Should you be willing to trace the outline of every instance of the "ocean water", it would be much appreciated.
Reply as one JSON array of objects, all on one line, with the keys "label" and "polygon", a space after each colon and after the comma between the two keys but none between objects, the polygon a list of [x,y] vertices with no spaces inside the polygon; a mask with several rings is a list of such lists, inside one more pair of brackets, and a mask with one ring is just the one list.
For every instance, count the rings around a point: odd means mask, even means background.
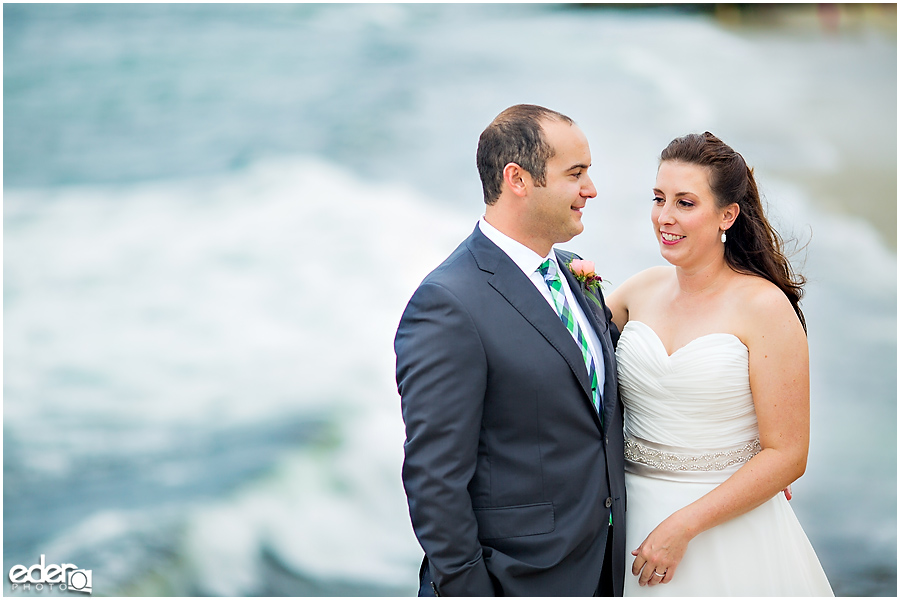
[{"label": "ocean water", "polygon": [[[652,9],[596,10],[536,5],[6,5],[4,9],[4,277],[3,566],[69,562],[93,571],[94,593],[107,595],[413,595],[421,553],[411,529],[400,479],[403,431],[393,373],[393,335],[403,307],[420,280],[468,234],[483,211],[474,157],[479,132],[503,107],[523,101],[547,105],[575,118],[591,142],[598,197],[585,210],[586,232],[565,246],[593,260],[612,288],[640,269],[661,263],[647,220],[657,157],[671,137],[710,129],[743,153],[756,172],[776,224],[806,247],[795,258],[809,280],[805,302],[811,352],[812,436],[808,473],[794,485],[794,506],[838,595],[896,595],[897,258],[895,248],[880,228],[854,214],[854,204],[872,201],[873,190],[896,189],[896,34],[872,26],[832,35],[814,28],[729,29],[704,13]],[[809,181],[848,181],[830,197]],[[896,221],[895,198],[887,197],[882,209]]]}]

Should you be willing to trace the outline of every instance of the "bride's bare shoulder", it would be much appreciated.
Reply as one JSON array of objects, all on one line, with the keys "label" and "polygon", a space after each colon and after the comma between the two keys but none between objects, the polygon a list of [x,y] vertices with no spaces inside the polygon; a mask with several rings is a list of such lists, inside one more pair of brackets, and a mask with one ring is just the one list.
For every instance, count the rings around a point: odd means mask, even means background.
[{"label": "bride's bare shoulder", "polygon": [[781,289],[771,281],[758,276],[742,274],[738,276],[738,285],[734,288],[736,293],[740,295],[746,304],[745,308],[755,309],[764,313],[770,311],[777,306],[790,306],[790,302]]},{"label": "bride's bare shoulder", "polygon": [[647,269],[632,276],[615,289],[607,297],[607,304],[613,315],[613,320],[620,330],[624,327],[633,311],[639,311],[652,295],[650,292],[669,278],[674,278],[674,267],[659,266]]},{"label": "bride's bare shoulder", "polygon": [[773,328],[778,329],[786,326],[795,330],[800,324],[790,300],[780,288],[772,282],[757,276],[743,275],[740,279],[740,285],[735,288],[736,303],[741,306],[740,315],[752,331],[764,332]]},{"label": "bride's bare shoulder", "polygon": [[671,266],[659,266],[646,269],[632,276],[621,285],[625,290],[638,290],[642,291],[655,286],[672,280],[675,276],[675,267]]}]

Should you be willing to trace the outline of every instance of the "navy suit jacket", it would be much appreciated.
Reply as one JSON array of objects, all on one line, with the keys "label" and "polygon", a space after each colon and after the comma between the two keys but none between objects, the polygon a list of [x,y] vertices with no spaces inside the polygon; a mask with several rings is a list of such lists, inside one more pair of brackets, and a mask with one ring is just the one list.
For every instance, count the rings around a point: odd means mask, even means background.
[{"label": "navy suit jacket", "polygon": [[[588,374],[580,349],[554,310],[515,263],[476,227],[474,232],[420,284],[403,313],[395,338],[396,372],[406,432],[403,476],[413,528],[425,552],[419,595],[478,596],[507,595],[542,596],[592,596],[597,588],[606,546],[610,513],[614,521],[613,560],[615,594],[622,595],[625,563],[625,504],[622,406],[619,401],[609,311],[589,301],[568,269],[561,269],[604,348],[603,425],[591,402]],[[574,255],[557,251],[562,266]]]}]

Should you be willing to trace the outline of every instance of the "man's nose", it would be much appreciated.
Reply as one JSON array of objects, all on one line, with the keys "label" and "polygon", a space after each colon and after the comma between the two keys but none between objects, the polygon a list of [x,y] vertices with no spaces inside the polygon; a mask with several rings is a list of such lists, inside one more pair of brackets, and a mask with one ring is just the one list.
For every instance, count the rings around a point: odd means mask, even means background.
[{"label": "man's nose", "polygon": [[586,198],[592,198],[597,196],[597,192],[592,180],[589,175],[585,174],[585,184],[581,191],[581,195]]}]

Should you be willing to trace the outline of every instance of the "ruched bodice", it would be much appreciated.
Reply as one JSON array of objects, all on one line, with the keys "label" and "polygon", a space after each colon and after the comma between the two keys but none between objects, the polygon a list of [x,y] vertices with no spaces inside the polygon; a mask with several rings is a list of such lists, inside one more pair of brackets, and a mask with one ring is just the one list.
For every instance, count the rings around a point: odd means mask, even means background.
[{"label": "ruched bodice", "polygon": [[669,355],[656,333],[641,321],[629,321],[623,329],[616,351],[620,392],[625,408],[625,437],[633,437],[659,444],[699,451],[726,449],[751,442],[758,437],[757,420],[749,383],[749,352],[746,346],[733,334],[716,333],[699,337]]},{"label": "ruched bodice", "polygon": [[[669,355],[655,331],[640,321],[629,321],[622,331],[616,351],[620,397],[625,408],[626,545],[636,549],[658,525],[675,512],[705,496],[750,461],[761,450],[757,420],[749,380],[749,350],[734,334],[718,333],[701,336]],[[785,497],[779,493],[762,505],[697,535],[691,541],[670,583],[642,587],[626,568],[625,596],[834,596],[813,549]]]}]

